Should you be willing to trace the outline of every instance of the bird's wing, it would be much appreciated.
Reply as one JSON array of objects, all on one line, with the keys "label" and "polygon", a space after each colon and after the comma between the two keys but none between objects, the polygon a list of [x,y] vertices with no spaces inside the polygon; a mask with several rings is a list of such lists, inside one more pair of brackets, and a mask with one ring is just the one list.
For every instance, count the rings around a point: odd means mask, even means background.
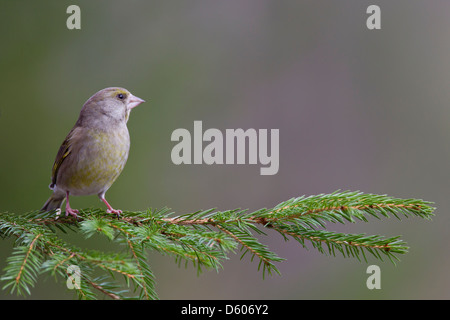
[{"label": "bird's wing", "polygon": [[52,188],[54,187],[56,183],[57,175],[59,169],[64,160],[65,160],[70,153],[72,149],[71,147],[72,143],[72,137],[76,134],[77,130],[78,127],[74,127],[69,133],[61,145],[59,149],[54,163],[52,169],[52,182],[50,186]]}]

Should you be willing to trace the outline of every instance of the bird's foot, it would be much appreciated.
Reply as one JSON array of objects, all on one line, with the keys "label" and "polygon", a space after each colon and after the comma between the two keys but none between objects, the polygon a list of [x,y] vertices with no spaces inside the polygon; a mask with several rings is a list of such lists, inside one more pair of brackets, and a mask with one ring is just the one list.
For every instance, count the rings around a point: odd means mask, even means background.
[{"label": "bird's foot", "polygon": [[108,209],[107,208],[106,212],[112,214],[116,214],[117,218],[119,219],[122,212],[122,210],[117,210],[112,208],[112,207],[104,197],[105,196],[100,196],[100,199],[104,202]]},{"label": "bird's foot", "polygon": [[71,215],[76,219],[77,219],[77,214],[79,214],[79,211],[70,207],[69,200],[69,191],[66,191],[66,216]]},{"label": "bird's foot", "polygon": [[111,208],[109,209],[107,209],[106,212],[112,214],[116,214],[118,219],[119,217],[120,219],[120,215],[122,212],[122,210],[118,210]]},{"label": "bird's foot", "polygon": [[69,214],[74,217],[77,218],[77,214],[79,214],[79,211],[75,209],[73,209],[69,207],[67,208],[66,209],[66,216],[70,215]]}]

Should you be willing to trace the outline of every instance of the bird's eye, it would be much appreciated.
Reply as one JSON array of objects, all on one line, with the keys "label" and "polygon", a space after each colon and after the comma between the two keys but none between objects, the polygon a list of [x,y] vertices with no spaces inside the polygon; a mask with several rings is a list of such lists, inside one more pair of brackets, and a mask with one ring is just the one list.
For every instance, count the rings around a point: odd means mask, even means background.
[{"label": "bird's eye", "polygon": [[125,94],[120,93],[116,96],[121,100],[123,100],[125,96],[123,95]]}]

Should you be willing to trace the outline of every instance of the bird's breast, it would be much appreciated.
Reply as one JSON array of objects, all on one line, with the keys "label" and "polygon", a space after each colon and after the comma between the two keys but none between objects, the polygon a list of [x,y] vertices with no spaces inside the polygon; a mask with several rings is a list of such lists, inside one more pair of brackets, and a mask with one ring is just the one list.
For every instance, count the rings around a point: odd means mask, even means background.
[{"label": "bird's breast", "polygon": [[64,183],[71,194],[76,195],[80,195],[97,194],[107,190],[121,173],[126,163],[128,156],[130,144],[128,129],[124,126],[106,131],[94,130],[89,130],[85,136],[85,139],[74,145],[71,154],[71,159],[66,164],[66,176],[59,180]]}]

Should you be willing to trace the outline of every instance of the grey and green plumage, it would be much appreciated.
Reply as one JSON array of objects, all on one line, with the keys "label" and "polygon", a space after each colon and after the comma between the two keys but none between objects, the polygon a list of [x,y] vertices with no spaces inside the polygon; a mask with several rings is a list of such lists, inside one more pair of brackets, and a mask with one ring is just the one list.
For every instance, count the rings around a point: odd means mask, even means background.
[{"label": "grey and green plumage", "polygon": [[[108,212],[119,214],[121,210],[114,210],[105,199],[105,194],[122,171],[127,161],[130,145],[130,140],[127,123],[131,109],[145,101],[132,95],[128,90],[116,87],[101,90],[92,96],[84,105],[76,123],[63,142],[57,154],[52,170],[52,182],[49,187],[54,191],[41,210],[48,211],[61,208],[62,202],[71,195],[80,196],[97,194],[105,203],[108,207]],[[66,214],[77,215],[77,210],[71,209],[70,205],[66,202]]]}]

